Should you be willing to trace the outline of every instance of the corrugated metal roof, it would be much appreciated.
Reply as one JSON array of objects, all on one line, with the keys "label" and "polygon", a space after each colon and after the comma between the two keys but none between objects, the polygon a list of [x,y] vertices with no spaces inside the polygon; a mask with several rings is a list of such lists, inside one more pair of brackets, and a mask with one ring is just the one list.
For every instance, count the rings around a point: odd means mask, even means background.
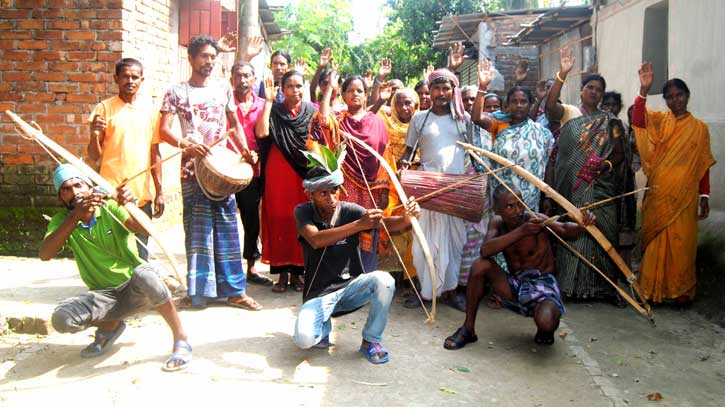
[{"label": "corrugated metal roof", "polygon": [[534,45],[544,43],[557,36],[589,21],[592,14],[592,10],[590,6],[574,6],[557,8],[541,15],[529,24],[522,24],[522,28],[518,33],[511,37],[506,45],[512,45],[516,46],[525,45]]}]

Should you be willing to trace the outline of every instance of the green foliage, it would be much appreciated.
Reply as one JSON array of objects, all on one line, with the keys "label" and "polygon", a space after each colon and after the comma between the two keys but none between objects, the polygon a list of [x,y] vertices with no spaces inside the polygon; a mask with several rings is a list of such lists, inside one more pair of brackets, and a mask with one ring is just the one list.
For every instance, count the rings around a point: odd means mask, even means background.
[{"label": "green foliage", "polygon": [[281,28],[288,30],[290,34],[272,44],[274,50],[289,50],[294,60],[299,57],[303,58],[310,68],[307,72],[314,72],[319,62],[319,55],[323,49],[330,47],[334,56],[342,71],[350,69],[349,63],[351,50],[348,39],[348,33],[353,30],[353,21],[350,9],[350,3],[346,0],[301,0],[296,3],[291,3],[282,11],[275,15],[276,20]]},{"label": "green foliage", "polygon": [[410,86],[420,79],[426,66],[432,64],[437,67],[445,66],[447,54],[445,50],[432,49],[433,32],[439,28],[438,23],[444,16],[484,12],[491,12],[509,9],[536,7],[536,0],[386,0],[386,6],[391,10],[383,34],[356,46],[349,45],[348,35],[353,29],[353,18],[348,0],[300,0],[291,3],[281,12],[277,13],[275,17],[280,27],[291,32],[287,37],[273,43],[273,48],[290,50],[293,58],[302,57],[311,68],[309,72],[314,72],[319,61],[319,54],[325,48],[330,47],[342,74],[362,74],[369,68],[376,74],[377,65],[382,58],[391,58],[393,62],[393,71],[390,79],[398,78]]}]

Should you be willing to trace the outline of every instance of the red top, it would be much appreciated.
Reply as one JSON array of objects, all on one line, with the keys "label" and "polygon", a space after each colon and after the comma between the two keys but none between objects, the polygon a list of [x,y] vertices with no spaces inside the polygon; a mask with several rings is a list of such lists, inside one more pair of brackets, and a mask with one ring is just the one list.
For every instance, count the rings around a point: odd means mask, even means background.
[{"label": "red top", "polygon": [[[641,97],[638,95],[635,99],[632,115],[632,126],[643,128],[646,128],[646,99]],[[709,195],[711,190],[710,185],[709,169],[707,169],[699,183],[699,193]]]},{"label": "red top", "polygon": [[[253,101],[251,107],[245,115],[242,110],[242,104],[235,98],[237,116],[243,129],[248,147],[250,151],[259,152],[257,141],[254,128],[264,108],[265,100],[259,97],[252,92]],[[260,165],[258,160],[257,165],[253,165],[254,172],[254,176],[257,177],[260,175]]]}]

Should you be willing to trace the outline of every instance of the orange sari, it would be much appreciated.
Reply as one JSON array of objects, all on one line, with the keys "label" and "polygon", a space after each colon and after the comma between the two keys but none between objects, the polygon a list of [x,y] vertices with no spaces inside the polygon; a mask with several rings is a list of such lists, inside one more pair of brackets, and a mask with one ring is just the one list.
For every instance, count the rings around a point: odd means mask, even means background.
[{"label": "orange sari", "polygon": [[710,147],[709,133],[706,125],[689,113],[678,118],[670,112],[657,112],[647,111],[646,128],[634,127],[637,146],[640,154],[643,169],[651,189],[647,191],[643,202],[642,243],[644,250],[639,279],[639,284],[646,299],[656,303],[686,295],[693,299],[696,287],[696,266],[698,194],[699,182],[708,168],[715,163]]}]

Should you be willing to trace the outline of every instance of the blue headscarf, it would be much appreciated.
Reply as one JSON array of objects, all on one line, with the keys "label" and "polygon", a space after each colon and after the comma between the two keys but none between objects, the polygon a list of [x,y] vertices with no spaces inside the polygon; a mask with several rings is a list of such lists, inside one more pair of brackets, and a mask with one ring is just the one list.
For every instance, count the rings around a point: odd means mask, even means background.
[{"label": "blue headscarf", "polygon": [[90,186],[92,185],[88,177],[85,176],[78,168],[71,164],[61,164],[54,170],[53,179],[55,189],[58,194],[59,191],[62,184],[66,181],[70,179],[77,178],[85,182]]}]

